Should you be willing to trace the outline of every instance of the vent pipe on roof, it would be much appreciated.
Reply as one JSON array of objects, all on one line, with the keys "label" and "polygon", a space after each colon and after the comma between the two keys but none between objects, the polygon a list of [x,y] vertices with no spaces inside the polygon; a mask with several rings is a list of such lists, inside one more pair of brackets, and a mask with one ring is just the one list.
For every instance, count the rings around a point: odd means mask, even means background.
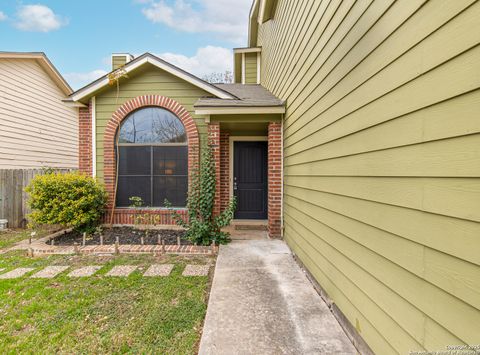
[{"label": "vent pipe on roof", "polygon": [[123,66],[129,62],[134,59],[134,56],[128,53],[113,53],[111,57],[112,66],[112,70],[115,70]]}]

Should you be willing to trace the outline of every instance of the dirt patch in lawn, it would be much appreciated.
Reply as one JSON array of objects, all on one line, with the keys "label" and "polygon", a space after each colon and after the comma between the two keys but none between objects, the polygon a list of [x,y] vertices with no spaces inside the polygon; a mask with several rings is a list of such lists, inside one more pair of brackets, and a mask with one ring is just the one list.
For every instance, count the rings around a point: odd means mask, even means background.
[{"label": "dirt patch in lawn", "polygon": [[[191,241],[185,239],[185,232],[182,230],[173,230],[168,229],[150,230],[149,231],[137,229],[132,227],[113,227],[111,228],[105,228],[102,233],[104,245],[115,244],[117,236],[121,245],[137,245],[141,244],[143,236],[143,244],[148,245],[155,245],[159,244],[159,238],[164,241],[165,245],[177,245],[179,237],[181,245],[192,245]],[[56,245],[65,246],[74,245],[74,243],[81,245],[83,241],[83,237],[81,233],[73,231],[54,237],[54,244]],[[99,234],[97,234],[90,236],[86,236],[85,245],[101,245],[101,238]]]}]

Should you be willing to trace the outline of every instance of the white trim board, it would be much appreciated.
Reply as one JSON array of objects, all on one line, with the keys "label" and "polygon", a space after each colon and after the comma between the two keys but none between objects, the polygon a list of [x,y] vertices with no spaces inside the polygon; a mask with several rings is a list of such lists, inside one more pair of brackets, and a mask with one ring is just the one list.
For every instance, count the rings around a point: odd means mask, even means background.
[{"label": "white trim board", "polygon": [[285,114],[285,106],[257,106],[253,107],[249,106],[241,107],[243,106],[233,107],[224,107],[219,106],[215,107],[203,107],[195,108],[195,115],[210,115],[233,114]]},{"label": "white trim board", "polygon": [[245,85],[246,81],[246,57],[245,53],[242,53],[242,76],[241,80],[243,85]]},{"label": "white trim board", "polygon": [[237,48],[233,49],[234,53],[237,54],[244,53],[248,53],[261,52],[262,48],[263,47],[248,47],[244,48]]},{"label": "white trim board", "polygon": [[[267,141],[268,143],[268,136],[230,136],[229,139],[229,194],[230,200],[233,196],[233,168],[234,146],[234,142],[239,141]],[[268,160],[267,163],[268,165]]]},{"label": "white trim board", "polygon": [[260,84],[261,80],[261,52],[257,52],[256,58],[257,62],[257,84]]},{"label": "white trim board", "polygon": [[96,98],[94,95],[91,100],[91,113],[92,135],[92,177],[96,178],[96,162],[96,152],[96,102]]},{"label": "white trim board", "polygon": [[[127,73],[132,71],[147,63],[149,63],[165,71],[202,89],[222,99],[237,99],[236,97],[214,86],[166,62],[165,61],[150,54],[146,54],[128,63],[122,68]],[[108,76],[105,76],[95,82],[79,90],[71,95],[71,99],[74,101],[78,101],[100,89],[109,85],[109,81]]]}]

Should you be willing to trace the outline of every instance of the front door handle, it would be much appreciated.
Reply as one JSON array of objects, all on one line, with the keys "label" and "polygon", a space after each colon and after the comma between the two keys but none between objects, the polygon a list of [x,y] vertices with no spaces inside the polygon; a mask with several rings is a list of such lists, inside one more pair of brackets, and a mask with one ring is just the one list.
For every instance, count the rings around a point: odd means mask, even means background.
[{"label": "front door handle", "polygon": [[237,180],[236,182],[237,178],[235,177],[234,176],[233,190],[237,190]]}]

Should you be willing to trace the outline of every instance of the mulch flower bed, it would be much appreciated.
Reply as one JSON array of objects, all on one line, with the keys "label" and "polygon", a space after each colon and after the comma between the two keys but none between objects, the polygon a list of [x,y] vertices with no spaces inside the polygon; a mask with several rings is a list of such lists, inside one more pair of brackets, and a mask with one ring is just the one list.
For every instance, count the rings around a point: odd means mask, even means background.
[{"label": "mulch flower bed", "polygon": [[[181,230],[160,229],[150,230],[148,232],[148,236],[146,230],[136,229],[132,227],[114,227],[110,228],[104,228],[101,234],[103,237],[103,245],[115,244],[117,236],[118,237],[120,245],[137,245],[142,244],[141,239],[143,236],[143,244],[148,245],[157,245],[160,237],[164,242],[165,245],[177,245],[179,236],[181,245],[192,245],[191,241],[185,239],[185,232]],[[83,239],[82,234],[74,231],[71,231],[54,238],[54,244],[60,246],[70,246],[75,244],[82,245]],[[85,245],[100,245],[101,241],[100,234],[95,234],[87,237],[86,236]]]}]

